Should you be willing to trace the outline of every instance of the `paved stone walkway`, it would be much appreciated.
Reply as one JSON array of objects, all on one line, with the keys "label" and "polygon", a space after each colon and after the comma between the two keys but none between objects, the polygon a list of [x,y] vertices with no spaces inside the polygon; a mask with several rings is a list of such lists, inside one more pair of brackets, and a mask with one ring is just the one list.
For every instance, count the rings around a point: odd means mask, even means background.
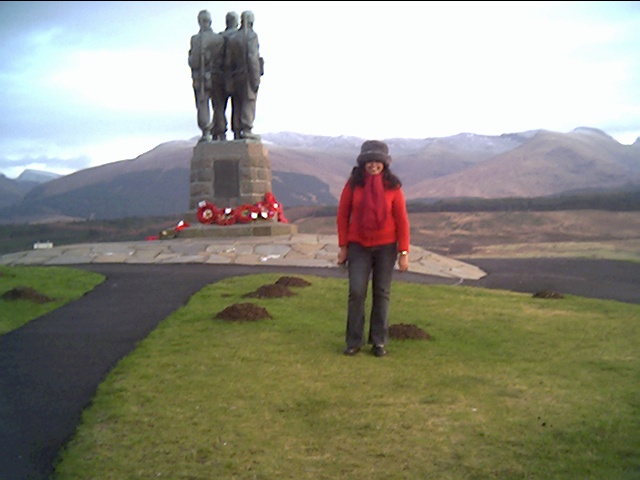
[{"label": "paved stone walkway", "polygon": [[[338,252],[337,235],[301,234],[295,233],[275,236],[253,236],[229,238],[203,237],[107,243],[92,243],[34,249],[0,256],[0,265],[62,265],[112,263],[147,264],[175,264],[188,263],[290,266],[338,268],[336,262]],[[411,246],[409,256],[409,272],[463,280],[476,280],[485,276],[485,272],[477,267],[448,257],[442,256],[416,246]]]}]

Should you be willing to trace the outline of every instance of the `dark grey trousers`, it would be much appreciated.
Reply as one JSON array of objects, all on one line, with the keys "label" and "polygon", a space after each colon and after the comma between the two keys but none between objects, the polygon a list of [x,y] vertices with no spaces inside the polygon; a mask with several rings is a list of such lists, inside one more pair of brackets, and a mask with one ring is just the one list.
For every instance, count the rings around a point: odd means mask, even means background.
[{"label": "dark grey trousers", "polygon": [[372,302],[370,316],[368,343],[374,345],[385,345],[388,340],[388,315],[393,272],[397,258],[397,247],[396,243],[367,248],[355,243],[349,243],[347,256],[349,280],[349,289],[346,334],[346,347],[360,347],[364,346],[365,310],[365,303],[370,278],[372,285]]}]

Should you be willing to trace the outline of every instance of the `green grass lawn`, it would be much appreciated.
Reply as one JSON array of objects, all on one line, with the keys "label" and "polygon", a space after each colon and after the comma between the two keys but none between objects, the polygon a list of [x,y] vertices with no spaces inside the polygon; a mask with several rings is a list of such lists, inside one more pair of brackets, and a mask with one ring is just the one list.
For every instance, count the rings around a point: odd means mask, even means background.
[{"label": "green grass lawn", "polygon": [[0,297],[9,296],[15,289],[19,292],[23,291],[25,287],[35,294],[40,294],[45,301],[41,303],[33,301],[28,298],[17,298],[12,300],[0,298],[0,335],[7,333],[44,314],[81,297],[104,281],[104,276],[96,273],[76,270],[70,268],[60,267],[27,266],[13,267],[0,266]]},{"label": "green grass lawn", "polygon": [[[416,325],[431,335],[431,340],[390,340],[388,357],[376,358],[366,349],[354,357],[343,356],[347,289],[347,279],[303,276],[311,285],[290,288],[296,295],[279,298],[247,298],[242,296],[277,280],[280,275],[264,274],[231,278],[205,287],[163,322],[109,373],[84,415],[76,433],[63,452],[55,473],[56,480],[85,479],[351,479],[640,479],[640,305],[567,296],[562,299],[536,299],[532,295],[460,286],[427,286],[396,281],[393,286],[390,322]],[[217,319],[215,315],[230,305],[249,302],[263,307],[273,318],[242,322]]]}]

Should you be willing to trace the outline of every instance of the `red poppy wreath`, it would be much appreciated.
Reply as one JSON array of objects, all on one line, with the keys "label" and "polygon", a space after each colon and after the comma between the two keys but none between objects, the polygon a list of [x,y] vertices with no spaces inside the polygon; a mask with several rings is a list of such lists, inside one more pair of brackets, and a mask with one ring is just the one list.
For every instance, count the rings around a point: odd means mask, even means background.
[{"label": "red poppy wreath", "polygon": [[200,223],[207,224],[211,224],[215,222],[217,214],[217,210],[215,206],[207,201],[202,201],[198,203],[197,217]]},{"label": "red poppy wreath", "polygon": [[290,223],[284,216],[282,205],[278,203],[275,197],[271,192],[267,192],[264,197],[264,201],[258,202],[252,205],[248,204],[241,205],[234,209],[230,207],[219,209],[211,203],[204,200],[199,202],[198,206],[197,215],[199,222],[205,224],[232,225],[236,223],[248,223],[259,220],[270,220],[277,216],[277,221],[285,223]]}]

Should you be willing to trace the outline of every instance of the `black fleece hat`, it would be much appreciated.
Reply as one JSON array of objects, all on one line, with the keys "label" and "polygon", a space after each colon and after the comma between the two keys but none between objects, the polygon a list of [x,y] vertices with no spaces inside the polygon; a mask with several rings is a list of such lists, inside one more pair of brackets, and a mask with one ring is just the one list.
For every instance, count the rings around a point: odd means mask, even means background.
[{"label": "black fleece hat", "polygon": [[378,140],[367,140],[362,144],[360,153],[357,158],[358,165],[363,165],[369,162],[382,162],[387,168],[391,162],[391,158],[389,155],[389,149],[386,143]]}]

